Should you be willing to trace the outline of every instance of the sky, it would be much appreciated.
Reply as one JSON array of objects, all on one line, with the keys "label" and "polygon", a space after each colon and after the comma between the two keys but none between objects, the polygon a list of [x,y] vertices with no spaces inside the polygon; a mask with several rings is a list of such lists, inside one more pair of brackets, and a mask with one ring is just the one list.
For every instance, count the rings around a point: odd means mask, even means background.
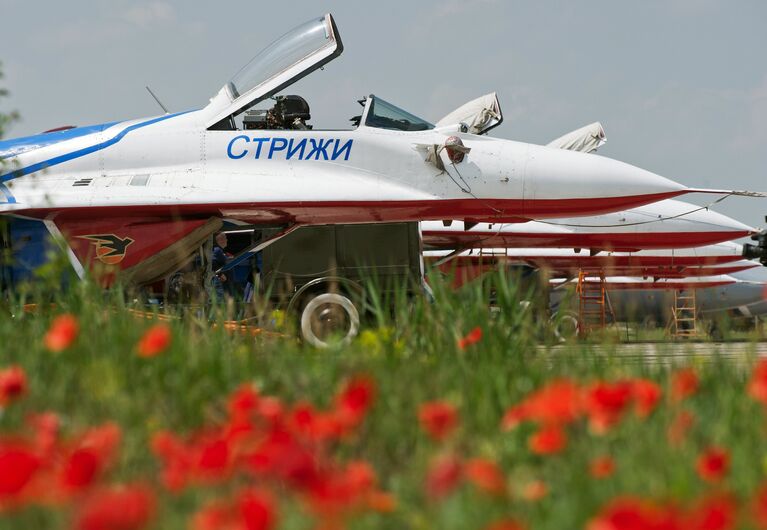
[{"label": "sky", "polygon": [[[764,0],[591,0],[587,1],[559,0],[389,0],[385,2],[293,0],[279,2],[186,0],[69,0],[65,2],[30,0],[0,0],[4,28],[0,35],[0,59],[11,98],[0,100],[0,113],[16,109],[23,118],[8,131],[6,137],[24,136],[63,125],[84,125],[156,115],[162,112],[143,87],[148,84],[172,112],[202,107],[235,72],[263,47],[296,25],[329,11],[334,15],[346,49],[340,57],[290,89],[310,101],[315,127],[343,129],[360,110],[355,100],[372,93],[433,122],[470,99],[497,91],[505,118],[492,136],[542,144],[592,121],[602,121],[609,141],[599,152],[692,186],[767,191],[767,5]],[[765,226],[767,200],[730,197],[715,209],[753,226]],[[707,205],[714,197],[690,194],[685,200]]]}]

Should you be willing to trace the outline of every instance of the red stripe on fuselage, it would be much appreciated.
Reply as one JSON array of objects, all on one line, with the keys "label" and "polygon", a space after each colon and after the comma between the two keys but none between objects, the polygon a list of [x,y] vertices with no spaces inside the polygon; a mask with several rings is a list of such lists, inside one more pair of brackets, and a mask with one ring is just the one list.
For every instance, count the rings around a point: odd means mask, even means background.
[{"label": "red stripe on fuselage", "polygon": [[721,280],[711,281],[669,282],[656,282],[652,281],[642,282],[606,282],[604,287],[608,290],[639,290],[637,289],[667,290],[700,289],[730,285],[736,283],[735,281]]},{"label": "red stripe on fuselage", "polygon": [[644,249],[691,248],[728,241],[746,236],[751,232],[731,230],[696,232],[667,232],[621,233],[616,232],[559,234],[560,233],[530,233],[518,232],[505,234],[491,231],[452,231],[424,230],[423,235],[424,245],[437,248],[594,248],[602,250],[625,251],[634,251]]},{"label": "red stripe on fuselage", "polygon": [[536,219],[598,214],[618,211],[635,207],[684,194],[685,190],[662,193],[615,197],[560,199],[435,199],[400,201],[307,201],[271,203],[253,202],[163,205],[104,206],[24,209],[14,210],[14,214],[43,218],[53,215],[57,218],[78,219],[101,219],[109,216],[132,217],[157,216],[170,217],[205,217],[220,215],[256,224],[265,223],[331,224],[453,219],[467,219],[489,222],[522,222],[528,219]]},{"label": "red stripe on fuselage", "polygon": [[593,270],[614,267],[628,268],[647,267],[682,267],[709,266],[735,262],[743,259],[743,256],[726,254],[705,256],[668,256],[646,255],[592,256],[586,254],[582,256],[515,256],[511,253],[509,256],[495,255],[461,256],[454,258],[456,262],[476,264],[496,264],[500,263],[519,264],[529,264],[537,267],[558,270],[567,269],[571,270],[584,269]]}]

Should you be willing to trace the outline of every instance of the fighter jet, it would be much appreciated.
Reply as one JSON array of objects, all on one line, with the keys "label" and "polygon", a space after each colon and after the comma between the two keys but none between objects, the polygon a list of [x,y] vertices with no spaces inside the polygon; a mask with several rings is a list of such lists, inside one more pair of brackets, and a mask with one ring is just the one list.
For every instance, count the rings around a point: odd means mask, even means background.
[{"label": "fighter jet", "polygon": [[[681,280],[663,280],[655,282],[639,278],[612,278],[606,282],[611,308],[617,320],[621,321],[652,320],[663,323],[669,320],[674,304],[674,291],[695,289],[696,309],[699,316],[710,317],[732,310],[743,316],[759,316],[767,309],[764,268],[760,267],[744,272],[749,273],[754,272],[761,273],[759,282],[753,279],[746,279],[738,272],[731,274],[714,275],[703,278],[692,278]],[[556,289],[551,291],[551,303],[556,308],[566,293]]]},{"label": "fighter jet", "polygon": [[[24,219],[23,229],[34,242],[49,233],[65,238],[71,263],[81,275],[93,264],[120,268],[126,280],[148,284],[176,269],[225,222],[279,227],[272,241],[303,225],[453,219],[499,223],[594,214],[622,210],[696,191],[679,183],[616,160],[558,148],[491,138],[483,135],[504,120],[496,97],[471,102],[434,125],[372,94],[362,99],[362,111],[352,118],[351,130],[330,130],[310,125],[311,111],[306,99],[285,90],[342,54],[343,45],[333,17],[328,14],[302,24],[273,42],[234,75],[203,108],[141,119],[68,129],[1,142],[0,213],[10,217],[11,239]],[[27,220],[39,222],[32,229]]]},{"label": "fighter jet", "polygon": [[456,287],[501,267],[508,268],[525,267],[543,270],[552,278],[575,278],[581,271],[594,275],[642,277],[645,281],[655,282],[661,279],[678,279],[727,274],[758,267],[757,263],[743,259],[743,246],[730,242],[695,248],[648,250],[633,252],[601,252],[594,254],[567,249],[545,248],[515,249],[511,248],[489,249],[471,249],[452,255],[447,251],[425,251],[425,260],[439,267],[444,273],[453,274]]},{"label": "fighter jet", "polygon": [[767,269],[761,267],[731,274],[732,276],[741,281],[743,286],[737,294],[725,292],[718,297],[728,302],[726,309],[733,309],[737,314],[747,317],[764,317],[767,313]]},{"label": "fighter jet", "polygon": [[706,207],[702,207],[678,200],[669,199],[621,212],[584,217],[552,219],[545,222],[533,221],[525,223],[482,223],[466,227],[463,223],[452,223],[447,227],[443,223],[430,221],[422,223],[422,232],[425,246],[429,248],[555,248],[584,249],[592,251],[609,250],[628,252],[646,249],[691,248],[737,239],[755,233],[756,229]]}]

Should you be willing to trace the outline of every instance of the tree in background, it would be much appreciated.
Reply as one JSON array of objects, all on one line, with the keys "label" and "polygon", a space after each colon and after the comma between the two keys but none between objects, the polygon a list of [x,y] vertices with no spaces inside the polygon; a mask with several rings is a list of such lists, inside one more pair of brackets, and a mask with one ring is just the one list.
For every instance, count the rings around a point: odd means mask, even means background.
[{"label": "tree in background", "polygon": [[[0,140],[4,137],[6,127],[18,119],[18,113],[14,111],[7,114],[0,111]],[[3,98],[8,96],[8,91],[0,85],[0,101]],[[0,80],[4,79],[3,78],[2,67],[2,63],[0,63]]]},{"label": "tree in background", "polygon": [[[8,284],[6,276],[7,272],[7,266],[11,261],[11,254],[6,242],[9,241],[7,224],[4,219],[0,219],[0,290],[5,290]],[[6,127],[18,119],[18,113],[14,111],[7,114],[0,110],[0,141],[4,136]],[[0,85],[0,100],[8,96],[8,91]],[[0,158],[0,173],[2,171],[6,161]],[[0,82],[3,78],[2,65],[0,62]]]}]

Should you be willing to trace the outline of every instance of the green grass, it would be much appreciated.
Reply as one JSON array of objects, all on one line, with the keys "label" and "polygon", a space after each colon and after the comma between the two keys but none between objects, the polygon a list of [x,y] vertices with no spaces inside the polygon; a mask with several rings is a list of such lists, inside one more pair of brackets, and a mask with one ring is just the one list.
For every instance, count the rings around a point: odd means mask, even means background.
[{"label": "green grass", "polygon": [[[713,443],[729,448],[732,456],[731,471],[721,486],[745,501],[764,479],[767,460],[764,413],[745,393],[750,361],[736,363],[716,356],[694,365],[701,379],[701,390],[683,405],[699,419],[686,442],[678,448],[666,443],[666,430],[677,407],[666,402],[645,422],[630,415],[606,436],[594,436],[582,421],[569,428],[570,442],[563,454],[546,457],[531,455],[526,441],[535,428],[527,423],[508,433],[498,427],[506,409],[552,378],[567,377],[583,382],[631,377],[653,378],[666,390],[672,368],[666,364],[628,362],[611,353],[615,346],[606,345],[606,353],[595,355],[588,344],[572,344],[554,351],[547,349],[545,324],[518,304],[527,295],[516,291],[513,282],[498,280],[498,313],[489,314],[482,286],[455,292],[434,278],[435,304],[420,298],[398,304],[394,317],[379,315],[375,326],[346,348],[323,351],[303,347],[292,338],[248,337],[213,328],[209,319],[190,316],[172,320],[173,340],[171,348],[153,359],[139,358],[134,347],[151,322],[133,317],[122,297],[78,284],[67,293],[49,296],[56,306],[26,313],[19,304],[42,299],[33,289],[22,299],[9,302],[0,321],[0,369],[15,363],[25,368],[29,378],[29,393],[0,414],[0,429],[6,437],[16,432],[29,412],[52,410],[61,415],[65,432],[74,433],[106,421],[116,421],[124,431],[119,460],[108,481],[147,480],[156,485],[160,508],[151,528],[188,528],[190,517],[204,502],[228,491],[228,486],[195,487],[178,496],[163,492],[157,481],[159,464],[148,448],[152,434],[162,429],[186,434],[223,418],[226,396],[244,382],[253,382],[263,394],[276,395],[287,403],[304,400],[327,407],[344,379],[361,372],[374,377],[378,391],[374,406],[356,435],[332,448],[339,460],[362,459],[369,461],[379,475],[381,488],[397,497],[397,508],[390,514],[361,514],[349,528],[414,528],[455,529],[482,528],[495,519],[511,516],[536,529],[583,528],[605,502],[621,493],[690,502],[710,489],[695,474],[694,463],[699,451]],[[432,457],[447,451],[467,458],[481,456],[498,461],[513,493],[504,499],[486,497],[467,484],[441,502],[430,501],[423,493],[424,473]],[[445,399],[460,408],[460,430],[443,444],[434,443],[419,429],[417,412],[420,402]],[[36,508],[0,513],[0,528],[66,528],[69,515],[67,509]],[[41,342],[53,315],[71,311],[81,323],[81,334],[71,348],[57,354],[47,351]],[[281,528],[313,528],[311,522],[297,511],[297,500],[281,495]],[[605,453],[617,461],[616,475],[599,481],[588,476],[588,461]],[[550,493],[537,503],[523,500],[520,491],[532,480],[544,480]],[[477,325],[485,332],[480,343],[460,351],[455,342]]]}]

